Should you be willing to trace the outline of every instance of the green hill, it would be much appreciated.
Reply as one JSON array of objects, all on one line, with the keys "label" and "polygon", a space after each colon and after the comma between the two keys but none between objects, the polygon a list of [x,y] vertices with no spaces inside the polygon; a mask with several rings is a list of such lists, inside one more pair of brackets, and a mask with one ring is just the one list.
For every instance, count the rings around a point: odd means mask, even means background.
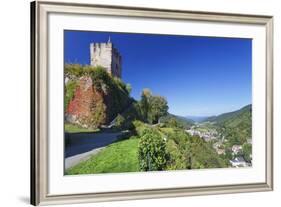
[{"label": "green hill", "polygon": [[249,118],[249,115],[251,115],[252,107],[252,105],[250,104],[238,110],[231,112],[220,114],[222,115],[214,116],[210,117],[205,120],[206,121],[215,122],[217,123],[232,122],[234,121],[233,126],[237,124],[243,120],[239,119],[242,118],[244,116]]},{"label": "green hill", "polygon": [[163,123],[169,125],[177,125],[182,128],[188,129],[189,128],[193,125],[194,125],[194,121],[190,119],[187,119],[187,118],[175,115],[169,113],[168,115],[167,113],[167,115],[160,118],[160,123]]},{"label": "green hill", "polygon": [[231,112],[219,115],[219,116],[209,118],[207,121],[211,121],[216,123],[215,124],[219,129],[222,134],[229,139],[231,144],[241,144],[246,143],[247,139],[251,139],[252,135],[252,105],[250,104],[236,111]]}]

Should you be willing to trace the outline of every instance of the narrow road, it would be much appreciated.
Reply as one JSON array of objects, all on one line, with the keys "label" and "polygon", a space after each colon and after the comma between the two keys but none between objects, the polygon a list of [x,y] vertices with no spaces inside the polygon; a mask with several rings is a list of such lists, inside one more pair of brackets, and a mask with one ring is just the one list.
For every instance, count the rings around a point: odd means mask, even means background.
[{"label": "narrow road", "polygon": [[96,133],[68,133],[66,136],[70,143],[65,149],[65,169],[67,169],[81,162],[82,161],[86,160],[92,155],[96,154],[101,150],[118,139],[118,136],[123,134],[126,132],[98,132]]}]

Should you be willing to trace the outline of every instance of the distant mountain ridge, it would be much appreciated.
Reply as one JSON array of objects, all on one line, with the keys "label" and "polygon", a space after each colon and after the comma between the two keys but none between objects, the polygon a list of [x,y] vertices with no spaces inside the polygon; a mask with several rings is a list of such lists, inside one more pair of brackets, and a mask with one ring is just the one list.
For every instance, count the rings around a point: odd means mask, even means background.
[{"label": "distant mountain ridge", "polygon": [[168,113],[167,115],[160,118],[160,122],[163,123],[167,122],[172,119],[174,119],[180,123],[183,127],[188,128],[192,126],[193,124],[194,126],[194,121],[185,117],[172,114]]},{"label": "distant mountain ridge", "polygon": [[252,108],[252,104],[248,104],[250,105],[247,105],[238,110],[226,113],[224,113],[220,115],[216,116],[212,116],[204,120],[205,121],[215,122],[219,124],[220,123],[226,122],[233,121],[233,119],[236,119],[242,116],[246,113],[251,113],[247,115],[249,115],[251,114]]},{"label": "distant mountain ridge", "polygon": [[[215,116],[193,116],[189,115],[182,117],[193,122],[208,122],[206,121],[215,122],[222,122],[230,118],[246,111],[251,110],[252,106],[252,104],[248,104],[240,109],[230,112],[223,113],[219,115]],[[180,117],[179,115],[178,117]]]},{"label": "distant mountain ridge", "polygon": [[187,116],[183,117],[189,120],[191,120],[195,122],[202,122],[209,118],[211,116]]}]

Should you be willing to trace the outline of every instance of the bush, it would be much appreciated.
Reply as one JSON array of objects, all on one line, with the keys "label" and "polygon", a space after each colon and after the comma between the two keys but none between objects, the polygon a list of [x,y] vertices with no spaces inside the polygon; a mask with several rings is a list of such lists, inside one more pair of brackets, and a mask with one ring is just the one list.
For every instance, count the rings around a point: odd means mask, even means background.
[{"label": "bush", "polygon": [[192,154],[191,149],[191,143],[189,135],[182,130],[180,129],[176,129],[172,131],[174,132],[169,132],[168,135],[167,150],[168,148],[169,156],[168,169],[190,169],[191,167],[191,158]]},{"label": "bush", "polygon": [[228,164],[220,157],[212,147],[211,143],[206,142],[201,138],[197,136],[193,136],[191,139],[191,169],[213,168],[220,168],[227,167]]},{"label": "bush", "polygon": [[195,169],[210,168],[214,168],[227,167],[228,163],[223,160],[216,152],[212,147],[212,144],[204,141],[202,138],[195,136],[191,136],[189,135],[181,129],[174,129],[174,132],[168,133],[167,150],[169,154],[169,157],[167,165],[167,169]]},{"label": "bush", "polygon": [[89,75],[92,71],[96,70],[96,68],[102,68],[100,67],[95,67],[87,65],[73,64],[65,64],[64,69],[65,70],[64,72],[66,76],[73,79],[78,78],[85,75]]},{"label": "bush", "polygon": [[125,123],[125,119],[122,115],[118,114],[115,120],[115,128],[116,126],[119,130],[120,129],[124,128]]},{"label": "bush", "polygon": [[178,128],[183,128],[183,127],[180,122],[179,122],[174,118],[172,118],[168,120],[166,124],[167,127]]},{"label": "bush", "polygon": [[77,85],[77,82],[72,80],[71,80],[67,82],[65,86],[65,97],[64,106],[64,110],[66,110],[71,100],[73,99]]},{"label": "bush", "polygon": [[142,137],[144,135],[145,131],[146,130],[151,128],[144,123],[138,120],[134,120],[132,123],[136,134],[137,136]]},{"label": "bush", "polygon": [[242,146],[243,155],[244,159],[248,162],[251,162],[252,158],[251,160],[252,150],[252,145],[248,143],[244,143]]},{"label": "bush", "polygon": [[154,129],[145,129],[139,143],[138,150],[138,155],[140,167],[140,170],[145,171],[155,171],[164,170],[166,167],[168,156],[168,154],[166,148],[166,144],[165,140],[161,137],[160,133]]},{"label": "bush", "polygon": [[173,139],[168,139],[167,144],[167,150],[169,154],[169,158],[167,164],[167,170],[173,170],[188,169],[188,164],[186,160],[185,154],[181,152],[178,148],[178,146]]}]

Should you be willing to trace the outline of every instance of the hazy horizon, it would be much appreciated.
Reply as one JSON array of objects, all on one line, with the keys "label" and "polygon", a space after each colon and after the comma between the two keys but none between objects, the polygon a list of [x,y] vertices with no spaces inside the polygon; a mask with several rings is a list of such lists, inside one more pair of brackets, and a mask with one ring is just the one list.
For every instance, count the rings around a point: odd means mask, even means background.
[{"label": "hazy horizon", "polygon": [[215,116],[218,116],[222,114],[236,111],[241,109],[246,106],[251,105],[252,105],[252,103],[248,103],[248,104],[242,106],[237,108],[237,109],[232,110],[230,111],[226,111],[221,113],[209,115],[194,115],[190,114],[192,115],[189,114],[185,115],[175,114],[173,115],[185,117],[190,117],[203,118]]}]

